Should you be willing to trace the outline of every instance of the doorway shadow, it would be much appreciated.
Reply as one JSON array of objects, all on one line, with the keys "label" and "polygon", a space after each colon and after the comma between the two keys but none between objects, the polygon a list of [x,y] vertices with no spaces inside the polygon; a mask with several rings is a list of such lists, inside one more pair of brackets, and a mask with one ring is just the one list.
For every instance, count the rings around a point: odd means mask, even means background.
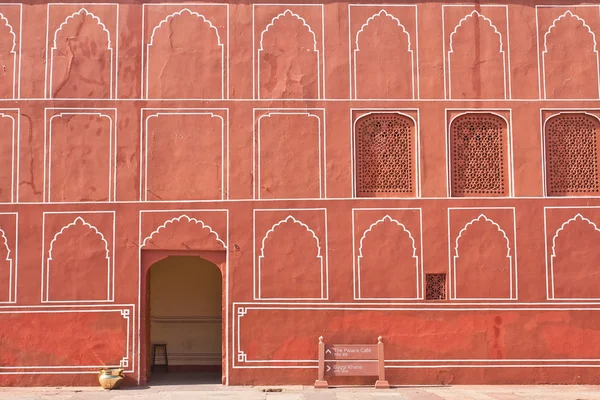
[{"label": "doorway shadow", "polygon": [[221,385],[221,371],[184,372],[169,372],[157,371],[152,373],[152,377],[148,384],[149,387],[158,386],[168,386],[197,385]]}]

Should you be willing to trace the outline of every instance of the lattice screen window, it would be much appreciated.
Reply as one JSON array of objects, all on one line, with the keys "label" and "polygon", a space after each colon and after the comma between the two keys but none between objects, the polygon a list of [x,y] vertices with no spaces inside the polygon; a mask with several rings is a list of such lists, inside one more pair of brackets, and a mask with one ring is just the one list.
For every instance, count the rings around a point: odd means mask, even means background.
[{"label": "lattice screen window", "polygon": [[426,274],[426,300],[446,300],[446,273],[440,274]]},{"label": "lattice screen window", "polygon": [[415,126],[413,120],[401,115],[390,113],[378,113],[364,116],[357,121],[355,134],[356,142],[356,175],[357,197],[415,197]]},{"label": "lattice screen window", "polygon": [[506,122],[500,117],[495,115],[474,113],[457,117],[450,126],[451,164],[451,196],[456,197],[482,197],[505,196],[509,195],[508,186],[508,146]]},{"label": "lattice screen window", "polygon": [[583,113],[575,113],[571,114],[563,114],[550,118],[545,125],[546,178],[547,194],[551,196],[563,196],[596,195],[600,194],[598,172],[598,145],[600,130],[600,124],[597,118]]}]

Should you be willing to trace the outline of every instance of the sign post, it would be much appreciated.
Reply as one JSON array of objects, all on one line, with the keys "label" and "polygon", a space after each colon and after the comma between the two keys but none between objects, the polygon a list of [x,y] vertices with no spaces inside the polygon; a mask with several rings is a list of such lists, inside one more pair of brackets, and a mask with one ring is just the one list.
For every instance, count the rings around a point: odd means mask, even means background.
[{"label": "sign post", "polygon": [[378,343],[375,345],[324,345],[323,336],[319,337],[318,352],[319,356],[318,365],[318,377],[314,385],[315,388],[328,388],[328,383],[325,376],[377,376],[378,380],[376,381],[375,388],[390,388],[389,384],[385,379],[384,355],[382,337],[378,336]]},{"label": "sign post", "polygon": [[328,388],[328,384],[324,377],[325,371],[324,359],[325,349],[325,345],[323,341],[323,336],[319,336],[318,352],[319,356],[318,365],[318,378],[315,382],[314,387],[317,388]]}]

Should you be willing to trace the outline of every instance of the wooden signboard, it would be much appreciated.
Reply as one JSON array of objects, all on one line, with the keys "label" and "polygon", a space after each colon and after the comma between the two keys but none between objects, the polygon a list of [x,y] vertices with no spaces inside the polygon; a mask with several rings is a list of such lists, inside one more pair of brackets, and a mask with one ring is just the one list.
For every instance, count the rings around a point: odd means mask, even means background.
[{"label": "wooden signboard", "polygon": [[319,338],[318,351],[319,355],[318,378],[315,382],[315,388],[328,388],[328,384],[325,376],[378,376],[375,388],[389,388],[389,383],[385,380],[384,359],[382,337],[380,336],[376,345],[325,345],[323,341],[323,336]]}]

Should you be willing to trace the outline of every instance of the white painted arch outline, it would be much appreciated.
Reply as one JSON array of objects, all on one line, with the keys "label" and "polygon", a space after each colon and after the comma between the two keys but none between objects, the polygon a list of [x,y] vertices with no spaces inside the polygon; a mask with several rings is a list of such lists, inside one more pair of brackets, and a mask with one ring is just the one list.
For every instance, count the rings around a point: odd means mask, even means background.
[{"label": "white painted arch outline", "polygon": [[591,34],[594,44],[593,51],[596,56],[597,84],[598,95],[595,99],[600,98],[600,60],[597,48],[597,43],[595,33],[591,29],[584,19],[573,13],[569,9],[567,11],[555,19],[544,35],[542,57],[542,65],[541,78],[543,82],[543,99],[547,99],[546,81],[545,58],[548,52],[547,43],[547,36],[552,33],[551,31],[556,28],[556,23],[567,17],[577,19],[580,24]]},{"label": "white painted arch outline", "polygon": [[506,62],[506,57],[503,48],[503,42],[501,34],[491,20],[476,10],[475,10],[461,19],[452,32],[449,37],[449,50],[447,55],[448,69],[448,99],[452,99],[452,85],[451,62],[451,56],[454,52],[453,47],[453,39],[459,28],[468,20],[476,17],[486,22],[490,27],[494,29],[494,33],[499,36],[499,53],[501,54],[503,66],[503,85],[504,99],[507,99],[507,85]]},{"label": "white painted arch outline", "polygon": [[[18,147],[20,132],[20,109],[14,110],[18,112],[17,118],[18,120],[18,129],[17,126],[17,121],[15,121],[15,117],[9,114],[5,113],[5,111],[10,111],[0,109],[0,118],[7,118],[12,121],[11,144],[11,189],[10,187],[11,198],[10,202],[18,202],[18,189],[19,183],[18,178],[19,170],[18,172],[19,162],[19,152]],[[15,188],[15,181],[16,183],[16,191]]]},{"label": "white painted arch outline", "polygon": [[[558,196],[549,196],[547,188],[547,159],[548,157],[546,153],[546,127],[549,121],[553,119],[562,115],[574,115],[581,114],[589,116],[595,119],[598,124],[600,129],[600,117],[592,113],[586,111],[584,109],[580,110],[561,111],[553,114],[544,119],[541,128],[541,143],[542,165],[542,174],[543,196],[546,197],[560,197]],[[541,109],[540,112],[543,119],[543,113],[544,109]],[[571,196],[559,196],[562,198]],[[581,196],[574,196],[575,198],[579,198]]]},{"label": "white painted arch outline", "polygon": [[[417,119],[405,112],[397,111],[393,111],[390,109],[351,109],[350,114],[352,127],[351,130],[351,153],[350,157],[351,161],[352,179],[352,198],[358,198],[357,193],[357,183],[356,181],[358,161],[356,155],[356,125],[362,118],[377,114],[394,114],[408,118],[413,122],[415,150],[416,150],[413,156],[414,163],[415,193],[414,197],[419,198],[421,194],[420,163],[420,126],[418,122],[420,121],[418,109],[404,110],[405,111],[416,111],[417,115]],[[353,111],[364,112],[364,114],[361,114],[354,119],[352,113]],[[395,197],[400,199],[409,198],[407,197]],[[389,197],[391,200],[393,197]]]},{"label": "white painted arch outline", "polygon": [[[45,277],[43,274],[42,286],[45,291],[43,294],[42,302],[71,302],[102,301],[114,301],[114,271],[111,271],[111,259],[109,255],[110,251],[108,242],[100,231],[94,226],[84,220],[81,216],[77,216],[72,222],[62,227],[60,231],[55,234],[50,244],[46,261],[46,266]],[[50,299],[50,275],[53,246],[59,236],[69,229],[77,225],[86,227],[97,236],[99,236],[101,240],[104,244],[105,256],[107,267],[107,295],[106,299],[98,300],[90,300],[82,299],[74,301],[70,300],[54,300]]]},{"label": "white painted arch outline", "polygon": [[[260,167],[261,161],[261,122],[263,118],[269,118],[274,115],[302,115],[311,118],[316,118],[319,124],[318,137],[319,187],[319,198],[327,198],[326,175],[326,139],[325,116],[325,109],[309,109],[254,109],[254,117],[255,121],[253,146],[256,146],[253,150],[254,157],[253,158],[254,186],[253,193],[254,199],[261,199],[261,188],[260,184],[261,180],[261,171]],[[265,113],[256,119],[256,112],[264,111]],[[323,118],[323,122],[320,116],[315,112],[322,112]]]},{"label": "white painted arch outline", "polygon": [[184,8],[179,11],[172,13],[159,22],[160,23],[153,28],[149,42],[146,47],[146,66],[145,70],[146,74],[145,79],[145,99],[150,99],[148,91],[149,91],[149,82],[150,48],[153,44],[154,36],[158,29],[163,27],[168,22],[176,17],[186,13],[202,20],[202,23],[205,23],[209,25],[209,29],[214,30],[217,38],[217,44],[221,50],[221,99],[225,99],[225,77],[224,46],[221,40],[217,27],[213,25],[213,23],[202,14],[192,11],[188,8]]},{"label": "white painted arch outline", "polygon": [[291,223],[297,224],[310,233],[315,241],[317,250],[317,254],[316,258],[320,261],[321,297],[317,298],[301,298],[305,300],[325,300],[328,296],[325,284],[323,257],[321,254],[321,247],[320,242],[315,232],[306,224],[290,215],[287,216],[287,217],[274,224],[266,233],[261,242],[260,256],[258,258],[258,290],[256,299],[277,300],[285,300],[285,299],[265,297],[261,294],[262,274],[262,265],[264,258],[264,253],[265,243],[269,236],[274,233],[277,228],[284,224]]},{"label": "white painted arch outline", "polygon": [[17,38],[12,26],[9,22],[7,18],[0,12],[0,19],[4,24],[4,25],[8,27],[10,35],[12,35],[13,39],[13,44],[10,52],[13,58],[13,72],[12,95],[13,99],[17,98],[16,94],[17,80],[17,73],[18,75],[17,66],[17,57],[16,50]]},{"label": "white painted arch outline", "polygon": [[[75,12],[69,16],[61,23],[59,27],[54,33],[50,55],[50,68],[48,80],[49,84],[46,88],[46,98],[53,98],[53,76],[54,54],[57,49],[57,40],[58,32],[62,30],[75,16],[80,16],[82,17],[87,16],[92,18],[102,29],[107,35],[107,49],[110,53],[110,67],[109,90],[109,99],[113,99],[117,97],[114,93],[114,81],[113,77],[114,63],[113,57],[114,51],[111,45],[110,33],[104,23],[97,16],[90,12],[83,6],[79,11]],[[117,13],[117,20],[118,18],[118,11]],[[63,100],[65,98],[58,98]]]},{"label": "white painted arch outline", "polygon": [[[578,213],[573,217],[564,222],[561,226],[555,233],[552,240],[552,250],[550,260],[550,278],[548,281],[549,288],[548,289],[548,300],[582,300],[577,298],[559,298],[555,297],[554,272],[554,262],[556,257],[557,257],[555,248],[557,239],[561,232],[563,232],[568,225],[574,222],[578,221],[585,222],[592,227],[595,231],[600,232],[600,228],[598,228],[596,224],[589,219],[585,217],[583,217],[581,213]],[[598,300],[598,298],[587,298],[583,300]]]},{"label": "white painted arch outline", "polygon": [[[446,145],[446,159],[447,157],[446,172],[448,185],[447,190],[447,197],[452,197],[452,178],[451,174],[452,168],[451,145],[452,126],[455,120],[465,115],[478,114],[489,114],[500,118],[504,121],[506,129],[505,135],[507,142],[506,158],[508,179],[508,183],[507,188],[508,192],[508,196],[495,196],[490,198],[501,198],[514,197],[514,180],[513,178],[514,164],[512,144],[512,110],[498,109],[499,110],[473,109],[469,110],[459,109],[446,109],[446,119],[447,121],[449,111],[461,111],[458,114],[453,116],[447,124]],[[507,111],[509,114],[510,121],[504,116],[498,113],[497,111]],[[487,198],[491,197],[483,197]]]},{"label": "white painted arch outline", "polygon": [[[318,92],[317,99],[322,99],[321,76],[321,53],[318,49],[316,35],[306,20],[299,15],[293,12],[288,8],[283,12],[276,15],[260,34],[260,39],[258,52],[257,69],[258,73],[256,77],[257,82],[257,86],[256,90],[258,99],[263,99],[260,92],[261,87],[260,83],[261,67],[261,55],[264,50],[263,47],[263,41],[265,33],[266,33],[283,17],[292,17],[302,22],[303,26],[307,28],[313,39],[313,50],[316,54],[317,86]],[[286,99],[290,101],[294,99]]]},{"label": "white painted arch outline", "polygon": [[464,232],[466,232],[468,228],[477,222],[492,224],[503,236],[506,243],[507,252],[506,257],[509,261],[509,279],[510,285],[508,298],[489,298],[484,300],[517,300],[517,291],[516,286],[513,282],[513,275],[517,275],[515,271],[513,271],[514,265],[513,257],[511,253],[510,241],[505,231],[501,228],[499,224],[486,216],[482,213],[477,217],[468,222],[460,231],[455,240],[454,252],[451,275],[452,277],[452,285],[453,289],[450,295],[450,300],[482,300],[484,299],[465,298],[457,296],[457,276],[456,278],[457,260],[459,257],[459,242]]},{"label": "white painted arch outline", "polygon": [[12,258],[10,257],[11,251],[8,245],[8,240],[4,230],[0,228],[0,234],[1,238],[0,245],[5,247],[7,252],[5,260],[9,263],[9,286],[8,290],[9,294],[7,302],[0,302],[1,303],[16,303],[16,274],[14,262]]},{"label": "white painted arch outline", "polygon": [[359,45],[359,36],[369,24],[377,18],[382,18],[384,17],[392,19],[407,37],[408,43],[408,51],[411,57],[411,87],[412,99],[415,99],[415,62],[414,53],[411,47],[411,39],[409,33],[399,19],[389,13],[384,9],[383,9],[369,17],[356,34],[355,45],[355,49],[353,53],[354,83],[354,99],[359,99],[357,85],[358,87],[357,72],[357,55],[360,50]]},{"label": "white painted arch outline", "polygon": [[[423,299],[423,294],[421,290],[421,285],[420,278],[422,279],[419,266],[419,257],[417,254],[417,248],[415,244],[415,240],[410,230],[406,228],[406,226],[386,213],[384,217],[371,224],[369,228],[365,230],[359,242],[359,248],[357,260],[357,280],[356,285],[358,297],[355,293],[355,300],[416,300]],[[383,223],[390,223],[395,224],[402,229],[402,231],[406,233],[411,240],[413,252],[411,257],[414,259],[415,265],[416,287],[416,297],[412,298],[379,298],[363,297],[361,294],[361,262],[363,258],[363,241],[370,232],[378,225]],[[398,268],[404,268],[403,264],[395,267]]]},{"label": "white painted arch outline", "polygon": [[[152,118],[158,118],[161,116],[169,116],[178,115],[189,116],[193,115],[198,116],[208,116],[212,118],[217,118],[221,120],[221,160],[222,164],[221,169],[221,200],[228,200],[229,192],[229,147],[229,138],[228,109],[157,109],[141,108],[142,122],[140,128],[140,201],[148,201],[148,136],[149,126],[148,121]],[[153,112],[144,119],[144,111]],[[226,118],[216,112],[225,111]],[[225,125],[227,118],[227,128]],[[227,129],[227,138],[225,132]],[[212,201],[219,199],[210,199]]]},{"label": "white painted arch outline", "polygon": [[[159,215],[163,213],[221,213],[224,215],[225,227],[225,242],[229,244],[229,212],[228,208],[220,209],[156,209],[138,210],[138,277],[142,277],[142,255],[143,251],[142,244],[145,240],[142,235],[144,215]],[[225,337],[225,354],[223,360],[227,374],[225,375],[226,381],[225,385],[229,385],[229,307],[224,307],[222,311],[222,320],[225,323],[222,327]],[[224,285],[223,304],[229,304],[229,293],[230,289],[229,280],[229,252],[225,251],[226,258],[224,268],[221,272]],[[140,311],[137,315],[137,330],[136,332],[138,343],[142,342],[141,331],[141,317],[142,279],[138,279],[137,307]],[[141,370],[139,361],[141,360],[141,346],[138,346],[137,351],[137,379],[138,385],[141,381]]]},{"label": "white painted arch outline", "polygon": [[[67,116],[79,116],[84,115],[95,116],[101,118],[107,118],[109,121],[109,143],[108,166],[108,202],[116,201],[116,165],[117,147],[116,132],[117,122],[116,124],[117,113],[116,109],[71,109],[67,108],[61,109],[52,109],[46,108],[44,111],[46,121],[44,135],[44,183],[43,202],[52,202],[51,192],[52,151],[52,123],[55,118],[63,118]],[[47,114],[48,110],[59,111],[48,119]],[[107,113],[109,111],[114,113],[115,119]]]},{"label": "white painted arch outline", "polygon": [[[186,223],[192,223],[198,225],[200,225],[200,229],[204,230],[208,230],[209,234],[214,236],[216,241],[226,250],[227,246],[223,240],[219,236],[217,232],[212,229],[211,227],[200,220],[189,216],[185,214],[183,214],[178,217],[173,218],[166,221],[155,230],[148,236],[144,239],[139,249],[143,249],[149,241],[150,241],[164,229],[168,226],[183,221]],[[197,211],[203,211],[201,208]]]}]

